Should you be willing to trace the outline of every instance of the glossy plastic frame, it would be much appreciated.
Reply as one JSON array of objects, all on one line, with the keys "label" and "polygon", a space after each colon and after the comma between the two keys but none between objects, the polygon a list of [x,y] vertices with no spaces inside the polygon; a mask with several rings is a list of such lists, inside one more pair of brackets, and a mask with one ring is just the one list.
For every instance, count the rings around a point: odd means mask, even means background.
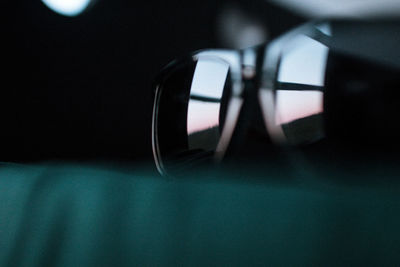
[{"label": "glossy plastic frame", "polygon": [[[254,105],[260,105],[261,112],[257,111],[265,122],[261,121],[272,143],[281,146],[304,146],[323,139],[328,139],[335,144],[354,142],[359,136],[349,135],[335,132],[342,124],[347,115],[357,110],[357,105],[347,107],[346,113],[341,113],[339,119],[333,121],[333,127],[330,120],[337,110],[330,100],[334,97],[346,97],[342,88],[342,94],[338,94],[332,82],[332,67],[336,56],[349,58],[350,62],[355,59],[372,66],[374,71],[382,71],[385,75],[373,83],[381,82],[388,95],[393,95],[392,83],[385,80],[388,68],[391,72],[387,75],[396,75],[400,66],[398,53],[399,41],[396,37],[400,27],[400,21],[363,21],[321,20],[305,24],[264,45],[240,51],[214,50],[200,51],[185,59],[171,63],[158,78],[155,91],[155,98],[153,116],[153,150],[157,168],[161,173],[165,174],[163,164],[157,142],[157,127],[158,103],[163,81],[179,64],[204,56],[217,57],[229,63],[233,76],[232,93],[228,103],[227,118],[214,156],[216,160],[221,160],[227,151],[228,147],[235,147],[236,132],[242,132],[248,125],[243,126],[239,117],[248,120]],[[307,132],[296,133],[296,128],[289,129],[293,126],[276,119],[279,115],[279,96],[280,90],[292,91],[320,91],[322,95],[322,105],[318,112],[303,116],[322,115],[323,123],[317,125],[322,134],[318,140],[304,140]],[[328,52],[325,63],[325,67],[330,67],[329,71],[319,67],[324,76],[321,83],[286,80],[281,80],[281,74],[284,58],[296,46],[296,37],[305,37],[322,45]],[[379,124],[371,130],[369,119],[365,119],[358,123],[346,120],[348,128],[355,125],[352,130],[359,134],[359,125],[367,132],[365,136],[361,136],[361,144],[368,139],[370,131],[375,131],[379,143],[384,143],[385,137],[399,132],[395,129],[388,128],[389,135],[380,132]],[[377,104],[381,106],[387,99],[382,96],[377,88],[371,87],[368,92],[379,98],[368,98],[367,107]],[[396,104],[383,110],[397,110]],[[364,97],[366,92],[357,92]],[[388,125],[397,125],[388,121]],[[317,132],[310,133],[315,137]],[[382,116],[388,115],[382,111]],[[393,122],[398,119],[393,116]],[[317,73],[317,70],[309,73]]]},{"label": "glossy plastic frame", "polygon": [[263,116],[267,130],[272,140],[275,144],[283,146],[288,145],[288,141],[281,126],[276,123],[276,92],[277,88],[276,84],[280,62],[284,53],[286,52],[287,44],[290,44],[290,40],[296,36],[305,36],[324,44],[329,43],[330,36],[318,28],[322,25],[328,25],[327,22],[321,20],[305,24],[291,31],[268,44],[265,48],[264,60],[263,58],[262,63],[260,82],[258,93],[258,97],[263,114]]},{"label": "glossy plastic frame", "polygon": [[229,50],[205,50],[196,52],[189,56],[172,62],[164,68],[156,80],[152,124],[152,143],[153,153],[157,168],[161,174],[166,174],[158,143],[158,132],[157,128],[158,106],[163,83],[173,71],[180,67],[182,64],[202,58],[208,57],[221,59],[229,64],[232,75],[232,87],[231,98],[229,99],[226,120],[222,132],[214,157],[216,161],[222,160],[229,145],[245,100],[243,94],[245,90],[244,80],[255,78],[257,85],[258,83],[257,94],[258,101],[262,111],[265,125],[269,135],[274,143],[280,145],[286,145],[287,143],[283,129],[275,122],[276,90],[276,81],[279,65],[282,55],[285,51],[285,45],[293,36],[300,35],[304,35],[313,39],[326,40],[330,37],[317,29],[318,22],[312,22],[304,25],[267,44],[239,51]]},{"label": "glossy plastic frame", "polygon": [[196,52],[191,55],[172,62],[163,69],[156,79],[154,90],[154,99],[152,123],[152,144],[153,154],[158,171],[165,175],[166,173],[163,160],[161,156],[158,139],[158,130],[157,126],[159,110],[159,103],[163,88],[162,86],[165,80],[179,67],[188,62],[193,62],[202,58],[217,58],[229,63],[232,81],[232,88],[231,97],[228,101],[227,115],[226,118],[225,123],[222,127],[222,132],[221,137],[216,149],[215,160],[219,160],[222,159],[228,145],[236,124],[236,120],[243,102],[242,96],[243,88],[241,67],[242,65],[242,52],[230,50],[216,50],[204,50]]}]

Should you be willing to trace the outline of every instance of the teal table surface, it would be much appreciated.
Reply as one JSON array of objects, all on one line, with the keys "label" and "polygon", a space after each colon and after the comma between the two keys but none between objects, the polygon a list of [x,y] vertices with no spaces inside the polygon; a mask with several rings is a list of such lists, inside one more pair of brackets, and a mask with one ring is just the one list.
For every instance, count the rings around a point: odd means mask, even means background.
[{"label": "teal table surface", "polygon": [[[78,164],[53,162],[26,165],[5,163],[0,164],[0,266],[211,266],[249,266],[258,265],[281,266],[295,266],[400,265],[400,184],[392,180],[388,182],[348,183],[331,179],[295,179],[280,179],[278,171],[273,171],[264,179],[254,179],[239,171],[217,172],[199,172],[178,178],[162,178],[150,167],[134,165],[128,167],[103,164]],[[377,171],[373,175],[388,175]]]}]

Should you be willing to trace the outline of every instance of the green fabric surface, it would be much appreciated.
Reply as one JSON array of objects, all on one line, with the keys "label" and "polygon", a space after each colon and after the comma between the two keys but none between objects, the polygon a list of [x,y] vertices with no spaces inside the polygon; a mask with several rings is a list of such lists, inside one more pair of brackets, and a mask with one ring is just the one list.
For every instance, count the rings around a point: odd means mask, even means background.
[{"label": "green fabric surface", "polygon": [[0,266],[229,266],[341,266],[356,265],[367,266],[400,265],[400,205],[399,198],[400,187],[398,183],[372,183],[360,185],[342,183],[310,181],[304,182],[297,180],[282,182],[247,178],[243,173],[226,172],[225,177],[220,174],[199,173],[190,178],[165,179],[144,168],[48,163],[33,165],[5,164],[0,164]]}]

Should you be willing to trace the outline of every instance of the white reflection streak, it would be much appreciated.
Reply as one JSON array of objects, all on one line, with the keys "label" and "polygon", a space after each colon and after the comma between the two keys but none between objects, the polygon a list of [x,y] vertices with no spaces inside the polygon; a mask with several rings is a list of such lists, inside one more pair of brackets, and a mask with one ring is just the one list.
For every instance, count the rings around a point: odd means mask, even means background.
[{"label": "white reflection streak", "polygon": [[223,130],[221,134],[220,142],[218,144],[216,151],[215,159],[217,162],[222,160],[224,156],[230,141],[232,137],[233,132],[236,125],[243,102],[242,98],[235,97],[230,100],[227,113],[226,120]]},{"label": "white reflection streak", "polygon": [[264,88],[259,89],[259,99],[260,103],[263,113],[263,117],[269,134],[274,143],[278,144],[282,144],[286,143],[286,138],[284,134],[280,124],[277,124],[276,119],[276,105],[274,99],[274,94],[272,89]]},{"label": "white reflection streak", "polygon": [[280,5],[286,6],[292,10],[309,17],[319,17],[323,18],[330,17],[348,17],[352,18],[385,17],[388,15],[397,15],[400,10],[400,2],[397,0],[344,0],[340,1],[326,0],[270,0]]},{"label": "white reflection streak", "polygon": [[[191,87],[191,95],[214,98],[215,99],[221,99],[229,68],[229,64],[224,62],[210,59],[199,59],[198,63],[197,63]],[[193,99],[189,101],[187,120],[187,130],[188,134],[192,134],[194,132],[205,130],[217,126],[219,123],[219,119],[220,103],[216,103],[194,100]]]}]

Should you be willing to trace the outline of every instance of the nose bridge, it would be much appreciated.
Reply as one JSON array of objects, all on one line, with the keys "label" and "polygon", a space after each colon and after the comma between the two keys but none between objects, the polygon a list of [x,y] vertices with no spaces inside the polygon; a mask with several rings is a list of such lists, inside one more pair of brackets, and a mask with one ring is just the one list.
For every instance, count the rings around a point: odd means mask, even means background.
[{"label": "nose bridge", "polygon": [[258,94],[261,76],[260,71],[262,66],[262,62],[264,46],[242,51],[242,60],[241,67],[243,91],[241,96],[244,101],[238,119],[237,124],[228,149],[228,155],[234,154],[236,156],[256,155],[263,151],[262,147],[265,145],[271,146],[271,142],[264,123],[263,116],[259,100],[258,99]]},{"label": "nose bridge", "polygon": [[246,128],[244,140],[244,145],[243,149],[247,150],[252,153],[259,154],[255,152],[261,152],[263,147],[272,145],[271,139],[266,126],[263,114],[261,103],[259,99],[260,86],[261,82],[260,80],[261,78],[260,72],[263,58],[262,52],[259,52],[256,63],[255,70],[256,75],[248,79],[244,78],[245,90],[246,94],[245,98],[244,111],[245,111],[242,118],[244,125]]},{"label": "nose bridge", "polygon": [[[258,93],[260,89],[259,84],[259,75],[255,75],[251,77],[245,77],[246,74],[244,74],[243,82],[244,84],[244,97],[245,101],[243,109],[243,120],[246,126],[246,130],[256,132],[261,135],[268,135],[266,129],[261,108],[260,102],[258,97]],[[249,72],[245,68],[247,67],[244,67],[243,72]],[[254,69],[255,73],[257,73],[256,68]]]},{"label": "nose bridge", "polygon": [[235,159],[244,160],[244,162],[252,162],[254,163],[266,158],[271,158],[270,156],[275,152],[274,146],[275,147],[265,126],[261,108],[257,93],[259,89],[256,81],[254,78],[250,80],[244,80],[245,87],[243,107],[239,116],[237,126],[233,135],[227,154],[228,158],[230,156]]}]

